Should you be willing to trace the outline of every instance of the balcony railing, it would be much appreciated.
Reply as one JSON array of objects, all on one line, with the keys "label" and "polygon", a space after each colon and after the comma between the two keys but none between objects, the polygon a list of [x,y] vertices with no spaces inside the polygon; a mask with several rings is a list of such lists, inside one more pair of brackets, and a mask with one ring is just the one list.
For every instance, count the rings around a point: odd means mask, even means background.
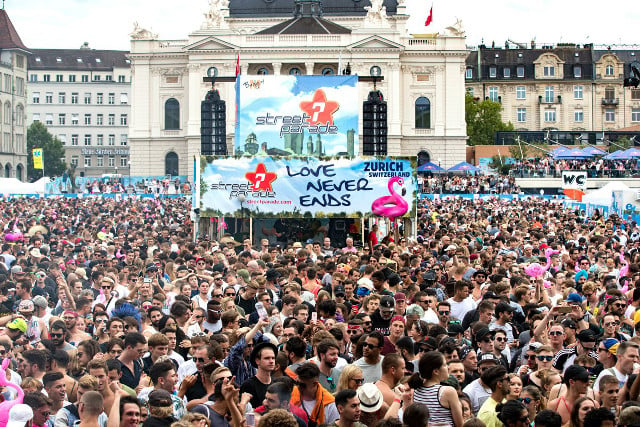
[{"label": "balcony railing", "polygon": [[617,98],[603,98],[602,101],[602,105],[615,106],[617,106],[619,103],[619,99]]},{"label": "balcony railing", "polygon": [[562,102],[562,97],[563,96],[559,95],[556,97],[547,97],[540,95],[538,98],[539,104],[561,104]]}]

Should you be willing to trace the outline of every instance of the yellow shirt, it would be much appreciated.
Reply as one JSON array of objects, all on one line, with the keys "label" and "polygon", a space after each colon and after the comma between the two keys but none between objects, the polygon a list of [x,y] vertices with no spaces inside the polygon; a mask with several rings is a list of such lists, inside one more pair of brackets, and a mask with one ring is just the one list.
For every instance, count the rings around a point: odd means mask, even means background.
[{"label": "yellow shirt", "polygon": [[487,427],[503,427],[503,424],[497,417],[496,407],[498,403],[490,396],[483,404],[480,409],[476,417],[481,420]]}]

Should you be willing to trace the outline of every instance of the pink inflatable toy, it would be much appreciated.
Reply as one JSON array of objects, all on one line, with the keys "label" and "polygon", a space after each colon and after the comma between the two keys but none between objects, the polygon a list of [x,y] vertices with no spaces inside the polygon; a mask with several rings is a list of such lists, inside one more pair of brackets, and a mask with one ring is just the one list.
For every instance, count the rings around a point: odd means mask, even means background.
[{"label": "pink inflatable toy", "polygon": [[22,388],[8,381],[6,377],[6,370],[8,365],[11,359],[5,358],[1,366],[0,375],[0,386],[3,386],[13,388],[16,392],[17,396],[16,399],[0,403],[0,426],[4,426],[7,424],[9,416],[9,412],[12,407],[23,402],[24,394]]},{"label": "pink inflatable toy", "polygon": [[388,182],[388,189],[391,196],[384,196],[377,199],[372,203],[371,209],[373,213],[377,215],[394,219],[403,215],[407,212],[409,207],[408,204],[403,197],[396,193],[392,184],[396,183],[400,186],[404,185],[404,180],[399,177],[391,177]]},{"label": "pink inflatable toy", "polygon": [[524,268],[525,273],[530,277],[537,278],[543,276],[545,272],[549,269],[551,261],[551,255],[559,252],[548,247],[545,251],[545,257],[547,261],[544,267],[538,263],[532,263]]}]

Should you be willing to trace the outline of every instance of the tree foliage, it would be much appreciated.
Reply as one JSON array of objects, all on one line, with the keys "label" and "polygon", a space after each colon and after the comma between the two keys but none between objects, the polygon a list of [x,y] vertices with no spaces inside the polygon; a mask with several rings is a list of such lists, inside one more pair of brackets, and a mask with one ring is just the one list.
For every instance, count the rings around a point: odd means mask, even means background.
[{"label": "tree foliage", "polygon": [[487,99],[483,100],[475,99],[468,91],[465,95],[465,116],[467,127],[468,145],[493,145],[495,132],[500,131],[514,131],[514,126],[510,123],[505,123],[502,121],[501,114],[502,107],[500,103],[491,101]]},{"label": "tree foliage", "polygon": [[608,144],[607,151],[610,153],[620,150],[625,150],[634,146],[634,144],[632,140],[627,137],[620,137],[615,141],[615,145],[613,144]]},{"label": "tree foliage", "polygon": [[489,167],[495,170],[502,175],[507,175],[514,165],[505,163],[505,158],[499,155],[495,155],[491,157],[491,162],[489,163]]},{"label": "tree foliage", "polygon": [[27,176],[30,181],[37,180],[43,176],[43,171],[39,169],[34,169],[33,162],[32,150],[36,148],[43,148],[44,172],[48,177],[61,176],[67,169],[66,163],[62,160],[65,155],[65,150],[61,141],[49,133],[45,125],[36,120],[27,130]]}]

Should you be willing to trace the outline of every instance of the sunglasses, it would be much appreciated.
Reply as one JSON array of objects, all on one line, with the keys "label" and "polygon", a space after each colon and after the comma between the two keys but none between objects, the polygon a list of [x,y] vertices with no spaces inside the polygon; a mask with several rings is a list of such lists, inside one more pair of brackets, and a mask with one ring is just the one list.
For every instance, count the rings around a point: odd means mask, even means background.
[{"label": "sunglasses", "polygon": [[196,357],[198,358],[193,358],[194,362],[199,363],[207,363],[206,359],[201,357]]},{"label": "sunglasses", "polygon": [[561,331],[550,331],[549,334],[551,336],[558,336],[563,335],[563,332]]},{"label": "sunglasses", "polygon": [[356,384],[357,385],[362,385],[364,383],[364,379],[362,378],[352,378],[352,379]]},{"label": "sunglasses", "polygon": [[212,298],[222,298],[223,296],[223,294],[214,294],[213,293]]},{"label": "sunglasses", "polygon": [[50,333],[51,338],[60,338],[64,336],[64,334],[60,333]]},{"label": "sunglasses", "polygon": [[445,316],[450,314],[450,312],[448,311],[438,311],[439,315]]},{"label": "sunglasses", "polygon": [[526,358],[528,360],[532,360],[536,359],[536,355],[535,354],[533,355],[527,355]]},{"label": "sunglasses", "polygon": [[232,292],[228,293],[223,294],[227,297],[235,297],[236,294]]},{"label": "sunglasses", "polygon": [[546,361],[548,362],[552,360],[554,356],[536,356],[537,360],[542,361]]},{"label": "sunglasses", "polygon": [[604,323],[605,328],[606,327],[611,326],[618,326],[619,324],[619,322],[618,321],[614,321],[612,322],[608,322]]},{"label": "sunglasses", "polygon": [[367,347],[370,349],[374,349],[379,348],[379,346],[369,343],[364,343],[362,348]]},{"label": "sunglasses", "polygon": [[494,338],[496,340],[494,341],[501,342],[507,342],[507,338],[505,337],[498,337]]},{"label": "sunglasses", "polygon": [[518,401],[522,402],[526,404],[530,404],[533,400],[532,398],[527,397],[525,398],[518,398]]}]

